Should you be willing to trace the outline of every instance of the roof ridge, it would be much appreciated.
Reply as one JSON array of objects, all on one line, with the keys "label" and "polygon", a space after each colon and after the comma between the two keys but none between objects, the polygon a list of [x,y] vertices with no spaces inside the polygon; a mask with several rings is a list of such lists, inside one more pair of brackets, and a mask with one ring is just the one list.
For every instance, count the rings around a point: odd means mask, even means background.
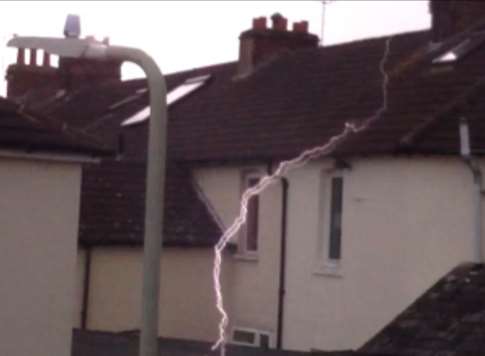
[{"label": "roof ridge", "polygon": [[338,48],[352,45],[365,44],[372,42],[386,41],[390,37],[396,38],[405,37],[411,35],[421,35],[429,33],[431,29],[425,29],[423,30],[417,30],[397,33],[393,34],[389,34],[381,35],[374,37],[370,37],[352,40],[344,42],[332,44],[330,45],[320,46],[316,49],[323,49]]}]

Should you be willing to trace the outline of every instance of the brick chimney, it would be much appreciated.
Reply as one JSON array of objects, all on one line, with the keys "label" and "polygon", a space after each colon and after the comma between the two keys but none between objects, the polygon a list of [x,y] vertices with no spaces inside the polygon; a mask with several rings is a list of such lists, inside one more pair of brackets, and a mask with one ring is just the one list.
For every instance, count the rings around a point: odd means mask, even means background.
[{"label": "brick chimney", "polygon": [[467,29],[471,26],[475,25],[481,21],[485,21],[485,1],[459,0],[449,0],[445,1],[441,0],[430,0],[430,10],[432,17],[432,38],[433,42],[441,42],[447,38]]},{"label": "brick chimney", "polygon": [[[57,72],[57,68],[52,67],[50,63],[50,56],[45,53],[43,60],[42,65],[37,65],[37,51],[33,50],[18,49],[16,63],[9,66],[6,73],[7,87],[7,98],[17,98],[22,96],[28,91],[33,88],[38,88],[47,86],[54,88],[60,88],[60,79]],[[26,57],[30,58],[28,65],[25,61]]]},{"label": "brick chimney", "polygon": [[[59,58],[59,71],[68,89],[78,88],[83,86],[106,81],[121,81],[121,62],[117,61],[103,61],[81,58]],[[108,40],[104,39],[103,44],[109,44]],[[94,42],[98,42],[93,38],[87,38]]]},{"label": "brick chimney", "polygon": [[[36,58],[38,54],[35,49],[18,49],[17,58],[16,63],[12,64],[8,67],[6,76],[7,84],[7,97],[15,99],[23,96],[32,89],[39,89],[43,91],[45,95],[48,95],[49,90],[56,91],[61,88],[68,90],[74,90],[82,87],[109,80],[116,80],[121,81],[121,62],[110,62],[85,59],[67,58],[60,57],[58,66],[54,67],[51,63],[51,55],[45,52],[41,64],[38,66]],[[28,65],[24,62],[27,57],[30,58]],[[105,39],[103,43],[108,44]],[[91,38],[92,41],[97,41]]]},{"label": "brick chimney", "polygon": [[318,36],[308,33],[308,22],[304,21],[294,23],[291,31],[287,29],[287,19],[277,13],[271,16],[272,27],[267,29],[267,22],[265,17],[261,17],[253,19],[253,25],[251,29],[243,32],[240,36],[240,45],[238,69],[238,76],[244,76],[248,75],[259,65],[287,51],[292,51],[304,48],[318,48]]}]

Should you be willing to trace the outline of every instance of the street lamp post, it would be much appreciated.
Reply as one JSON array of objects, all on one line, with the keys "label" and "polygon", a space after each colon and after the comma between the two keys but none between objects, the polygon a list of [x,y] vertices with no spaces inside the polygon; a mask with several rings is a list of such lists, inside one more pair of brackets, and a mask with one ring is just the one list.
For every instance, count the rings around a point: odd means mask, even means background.
[{"label": "street lamp post", "polygon": [[87,58],[99,60],[108,60],[129,61],[139,65],[144,71],[146,75],[149,89],[150,107],[149,133],[147,155],[147,167],[145,209],[143,275],[141,332],[140,337],[140,356],[158,356],[158,308],[160,272],[160,258],[162,246],[163,211],[166,149],[166,127],[167,123],[166,102],[166,89],[164,77],[153,59],[145,53],[138,49],[116,46],[112,46],[83,39],[72,38],[15,37],[8,42],[8,46],[26,49],[41,49],[50,54],[55,54],[63,57],[82,58]]}]

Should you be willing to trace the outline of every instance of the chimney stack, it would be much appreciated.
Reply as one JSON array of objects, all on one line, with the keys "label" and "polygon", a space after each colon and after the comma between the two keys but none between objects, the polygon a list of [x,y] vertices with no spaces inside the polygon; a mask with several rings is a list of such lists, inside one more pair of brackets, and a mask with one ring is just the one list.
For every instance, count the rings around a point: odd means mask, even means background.
[{"label": "chimney stack", "polygon": [[[117,61],[100,61],[83,58],[70,58],[60,57],[58,69],[50,65],[50,53],[44,53],[43,60],[41,65],[37,65],[37,53],[35,49],[19,49],[17,55],[17,63],[10,65],[7,71],[7,97],[12,98],[18,98],[23,96],[31,90],[42,89],[46,94],[50,91],[54,92],[61,88],[71,90],[105,81],[121,81],[121,63]],[[64,31],[66,37],[75,38],[80,35],[80,26],[79,17],[74,15],[69,15]],[[25,50],[30,51],[30,57],[29,66],[25,65]],[[105,44],[109,44],[109,39],[105,38],[101,43]],[[89,41],[98,42],[94,37],[88,37]]]},{"label": "chimney stack", "polygon": [[430,10],[432,17],[432,38],[433,42],[441,42],[446,39],[465,30],[471,26],[475,25],[481,22],[485,22],[485,1],[469,0],[449,0],[445,1],[441,0],[430,0]]},{"label": "chimney stack", "polygon": [[288,20],[280,14],[277,13],[271,16],[272,23],[271,28],[267,28],[267,22],[265,17],[254,18],[251,29],[243,32],[240,36],[240,45],[238,69],[237,77],[243,77],[249,75],[261,64],[265,63],[281,54],[289,51],[293,51],[305,48],[317,48],[319,38],[315,35],[308,33],[308,21],[297,22],[293,24],[292,31],[288,31]]}]

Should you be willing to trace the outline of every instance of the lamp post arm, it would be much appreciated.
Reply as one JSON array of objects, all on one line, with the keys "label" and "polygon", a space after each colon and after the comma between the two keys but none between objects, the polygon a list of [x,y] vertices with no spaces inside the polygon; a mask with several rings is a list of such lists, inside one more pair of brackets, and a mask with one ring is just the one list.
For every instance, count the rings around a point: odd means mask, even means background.
[{"label": "lamp post arm", "polygon": [[166,136],[167,119],[166,100],[166,87],[164,78],[154,60],[144,52],[138,49],[118,46],[109,46],[105,44],[85,39],[71,38],[14,37],[6,44],[10,47],[33,49],[42,49],[48,53],[71,58],[89,58],[95,60],[107,60],[130,61],[140,66],[146,74],[149,91],[150,110],[149,131],[147,154],[146,192],[145,203],[144,242],[142,301],[141,329],[140,342],[140,356],[158,356],[158,309],[160,274],[160,259],[162,246],[164,189],[165,185]]}]

